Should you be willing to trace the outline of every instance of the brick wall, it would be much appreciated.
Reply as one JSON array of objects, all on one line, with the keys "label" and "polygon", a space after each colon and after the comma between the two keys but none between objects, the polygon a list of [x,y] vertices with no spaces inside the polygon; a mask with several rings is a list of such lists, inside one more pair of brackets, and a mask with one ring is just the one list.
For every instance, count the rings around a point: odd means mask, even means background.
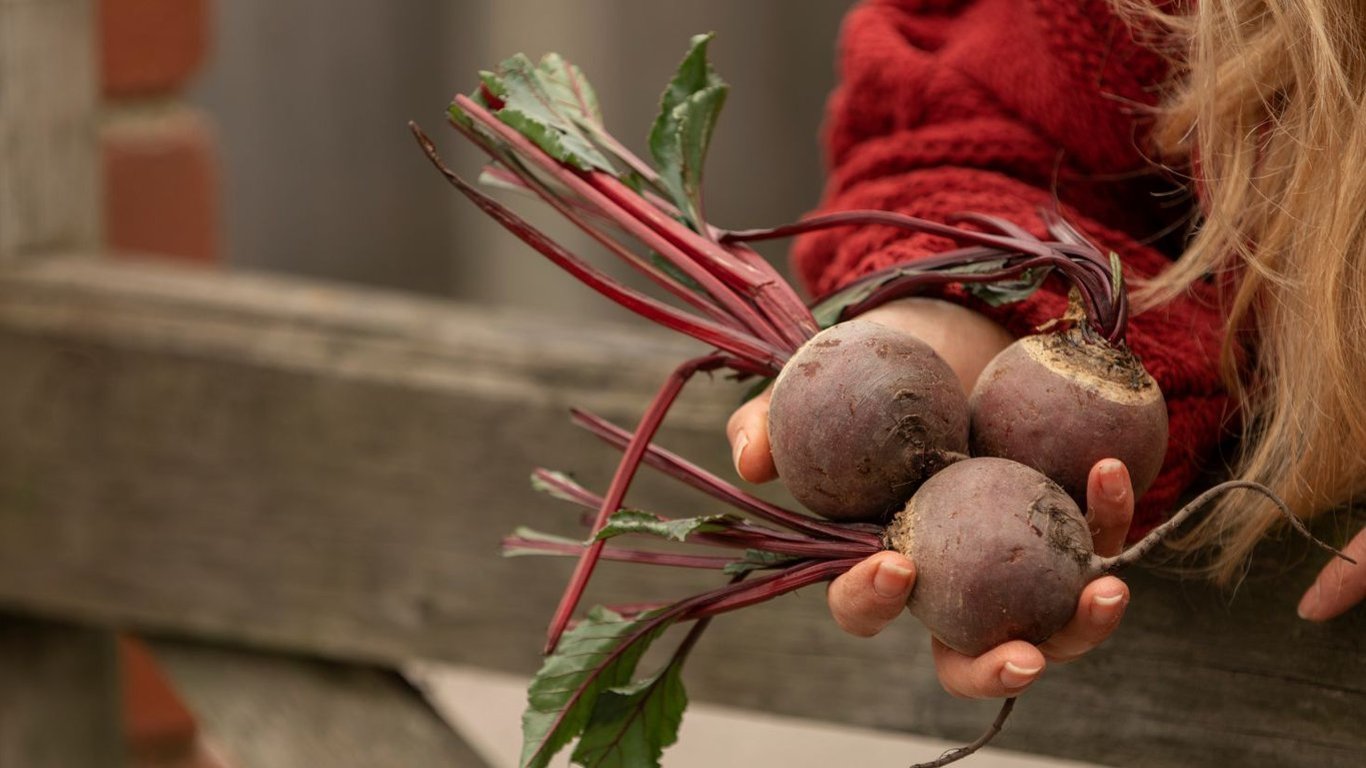
[{"label": "brick wall", "polygon": [[145,253],[210,264],[220,260],[220,203],[216,142],[211,119],[182,101],[183,94],[211,53],[213,4],[208,0],[98,0],[102,103],[100,148],[103,176],[103,210],[106,243],[112,251]]},{"label": "brick wall", "polygon": [[[211,53],[213,4],[207,0],[97,0],[101,101],[99,139],[102,170],[102,201],[105,242],[112,253],[147,255],[210,264],[220,261],[219,173],[213,124],[207,115],[182,102],[182,96]],[[194,718],[144,645],[134,637],[120,639],[124,726],[133,768],[211,768],[224,764],[205,750]]]}]

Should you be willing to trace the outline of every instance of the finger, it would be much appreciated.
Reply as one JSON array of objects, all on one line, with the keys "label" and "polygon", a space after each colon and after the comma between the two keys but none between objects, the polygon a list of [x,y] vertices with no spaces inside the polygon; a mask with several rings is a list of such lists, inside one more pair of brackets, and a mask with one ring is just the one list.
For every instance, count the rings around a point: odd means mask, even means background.
[{"label": "finger", "polygon": [[1038,678],[1046,664],[1044,655],[1032,644],[1022,641],[1011,641],[996,647],[977,657],[970,657],[949,648],[936,638],[932,642],[934,659],[940,683],[950,694],[964,698],[994,698],[1018,695]]},{"label": "finger", "polygon": [[1117,577],[1107,576],[1095,580],[1084,588],[1080,598],[1077,611],[1069,622],[1039,647],[1048,659],[1054,661],[1068,661],[1078,657],[1104,642],[1116,629],[1131,597],[1127,585]]},{"label": "finger", "polygon": [[915,578],[914,566],[910,560],[895,552],[884,551],[866,559],[833,581],[827,592],[827,600],[832,615],[839,626],[849,633],[861,637],[869,637],[879,632],[905,609]]},{"label": "finger", "polygon": [[1093,466],[1088,477],[1087,502],[1087,518],[1090,525],[1094,548],[1097,554],[1104,556],[1117,555],[1122,549],[1132,520],[1134,509],[1134,494],[1129,473],[1124,464],[1116,459],[1103,459]]},{"label": "finger", "polygon": [[1324,621],[1340,615],[1366,598],[1366,529],[1362,530],[1344,548],[1344,554],[1357,561],[1355,565],[1335,557],[1324,567],[1299,604],[1298,613],[1301,618],[1313,621]]},{"label": "finger", "polygon": [[770,388],[743,405],[732,413],[726,428],[727,436],[732,448],[732,454],[737,473],[747,481],[757,483],[770,481],[777,477],[777,470],[773,463],[768,433],[768,414],[771,392]]}]

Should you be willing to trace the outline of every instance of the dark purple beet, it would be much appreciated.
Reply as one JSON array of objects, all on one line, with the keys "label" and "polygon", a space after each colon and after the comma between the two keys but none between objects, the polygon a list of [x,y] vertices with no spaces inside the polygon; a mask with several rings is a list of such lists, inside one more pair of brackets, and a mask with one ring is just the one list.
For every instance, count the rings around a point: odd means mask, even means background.
[{"label": "dark purple beet", "polygon": [[927,344],[911,336],[872,322],[855,320],[833,326],[814,337],[796,353],[775,382],[769,416],[769,432],[775,466],[794,497],[809,509],[831,520],[883,520],[900,508],[926,478],[967,454],[968,402],[952,369]]},{"label": "dark purple beet", "polygon": [[916,565],[917,579],[908,607],[945,645],[973,657],[1011,639],[1042,643],[1074,615],[1083,586],[1097,575],[1089,529],[1077,506],[1059,486],[1040,473],[1017,462],[995,458],[972,458],[952,465],[926,481],[887,529],[888,546],[908,556]]},{"label": "dark purple beet", "polygon": [[1167,409],[1159,387],[1131,352],[1077,328],[1066,332],[1032,335],[1020,339],[996,356],[982,373],[970,397],[972,418],[971,455],[1008,458],[1035,468],[1061,485],[1080,507],[1085,508],[1088,475],[1094,463],[1106,458],[1118,458],[1127,465],[1136,495],[1143,495],[1162,467],[1168,436]]}]

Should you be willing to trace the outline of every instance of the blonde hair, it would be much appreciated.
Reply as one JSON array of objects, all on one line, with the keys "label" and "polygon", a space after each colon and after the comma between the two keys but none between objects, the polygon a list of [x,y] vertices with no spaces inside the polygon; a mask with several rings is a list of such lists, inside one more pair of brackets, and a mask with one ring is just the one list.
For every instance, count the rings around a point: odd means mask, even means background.
[{"label": "blonde hair", "polygon": [[[1244,432],[1232,474],[1269,485],[1305,520],[1349,502],[1366,487],[1366,207],[1366,4],[1359,0],[1196,0],[1185,8],[1157,10],[1151,0],[1113,0],[1137,31],[1152,34],[1175,66],[1152,133],[1154,148],[1164,161],[1190,161],[1201,198],[1200,220],[1180,259],[1168,271],[1138,288],[1134,300],[1141,309],[1171,300],[1210,275],[1223,286],[1228,333],[1223,350],[1223,374],[1238,407]],[[1225,584],[1238,577],[1257,542],[1278,525],[1279,516],[1270,505],[1239,493],[1226,497],[1176,545],[1209,553],[1207,572]]]}]

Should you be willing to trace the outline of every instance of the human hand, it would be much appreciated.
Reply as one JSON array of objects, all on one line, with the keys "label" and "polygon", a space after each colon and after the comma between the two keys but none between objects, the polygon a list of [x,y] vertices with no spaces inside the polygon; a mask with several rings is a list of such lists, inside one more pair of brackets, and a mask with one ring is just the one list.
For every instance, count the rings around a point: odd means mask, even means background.
[{"label": "human hand", "polygon": [[1355,560],[1355,564],[1339,558],[1334,558],[1322,569],[1314,582],[1304,594],[1298,606],[1298,613],[1301,618],[1312,621],[1325,621],[1339,616],[1366,599],[1366,529],[1362,529],[1344,548],[1344,553]]},{"label": "human hand", "polygon": [[[933,639],[934,661],[941,685],[951,694],[969,698],[1016,696],[1041,675],[1047,662],[1073,660],[1103,642],[1115,630],[1130,598],[1127,586],[1116,577],[1106,576],[1087,584],[1081,595],[1077,610],[1071,621],[1039,647],[1023,641],[1009,641],[974,658],[963,655]],[[867,637],[879,632],[901,613],[914,585],[914,563],[896,552],[883,552],[868,558],[832,582],[826,597],[836,622],[850,634]],[[1108,459],[1095,464],[1088,479],[1088,519],[1097,553],[1107,557],[1121,551],[1132,518],[1134,497],[1127,469],[1118,460]]]},{"label": "human hand", "polygon": [[[974,659],[955,652],[934,640],[936,670],[945,689],[964,697],[1008,696],[1019,693],[1041,674],[1046,662],[1074,659],[1104,641],[1115,628],[1130,598],[1126,584],[1109,575],[1092,582],[1084,589],[1074,619],[1040,647],[1021,641],[1006,643]],[[917,298],[892,302],[861,316],[918,336],[943,356],[968,392],[994,355],[1013,341],[1007,332],[988,318],[957,305],[938,300]],[[914,581],[914,564],[902,555],[888,551],[870,557],[831,583],[828,599],[834,620],[851,635],[872,636],[903,612]],[[1134,496],[1126,467],[1116,460],[1100,461],[1091,471],[1088,486],[1088,516],[1097,553],[1106,556],[1120,552],[1132,518]],[[747,481],[759,483],[776,479],[767,430],[769,395],[767,391],[736,410],[726,425],[737,473]]]},{"label": "human hand", "polygon": [[[970,392],[980,373],[997,353],[1014,341],[1011,335],[1002,327],[982,314],[944,300],[917,297],[893,301],[865,313],[859,317],[912,335],[929,345],[954,371],[966,392]],[[728,421],[727,430],[737,471],[743,479],[756,483],[766,482],[777,478],[768,439],[769,391],[765,391],[736,410]]]}]

